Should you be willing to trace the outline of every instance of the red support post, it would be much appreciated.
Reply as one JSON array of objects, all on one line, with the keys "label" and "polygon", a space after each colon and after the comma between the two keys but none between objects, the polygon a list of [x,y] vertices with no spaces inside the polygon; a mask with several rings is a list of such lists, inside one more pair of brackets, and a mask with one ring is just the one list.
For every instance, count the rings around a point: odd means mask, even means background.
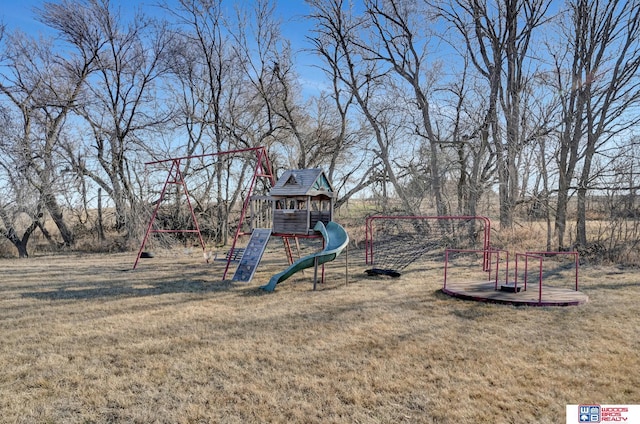
[{"label": "red support post", "polygon": [[[206,248],[199,227],[191,202],[186,183],[180,170],[180,164],[182,160],[239,154],[247,152],[256,152],[257,163],[254,169],[254,173],[242,209],[241,216],[230,253],[227,258],[227,263],[223,279],[225,278],[231,261],[233,250],[235,247],[246,214],[246,210],[248,205],[258,176],[263,177],[268,177],[271,185],[275,185],[275,180],[273,176],[271,167],[265,146],[251,148],[239,149],[221,152],[197,155],[193,155],[147,162],[145,165],[154,165],[168,162],[172,162],[169,172],[159,198],[153,212],[135,262],[133,268],[135,270],[150,233],[155,232],[169,232],[173,233],[186,232],[197,233],[199,240],[204,252]],[[163,230],[152,230],[153,224],[156,218],[159,207],[165,195],[168,184],[179,184],[183,186],[192,218],[194,220],[195,230],[181,230],[177,229]],[[174,180],[170,181],[173,175]]]},{"label": "red support post", "polygon": [[578,291],[579,271],[579,253],[576,251],[566,251],[568,252],[560,251],[530,251],[526,253],[537,255],[547,256],[554,255],[571,255],[574,257],[575,267],[575,291]]},{"label": "red support post", "polygon": [[[273,176],[271,173],[271,169],[265,147],[263,147],[257,150],[257,161],[247,194],[243,204],[243,206],[238,224],[232,244],[229,257],[223,275],[223,280],[225,280],[230,266],[231,261],[230,258],[234,251],[237,243],[237,240],[242,233],[242,227],[254,187],[258,176],[268,176],[272,185],[274,185],[275,181]],[[266,175],[262,164],[263,160],[267,163],[268,173]]]},{"label": "red support post", "polygon": [[[489,250],[479,249],[454,249],[446,248],[445,253],[444,278],[443,289],[446,289],[448,275],[449,261],[449,252],[468,253],[483,253],[483,271],[489,273],[488,278],[492,280],[491,269],[492,262],[491,258],[494,254],[496,255],[495,276],[495,280],[494,284],[497,291],[498,287],[499,272],[500,256],[500,252],[505,252],[507,255],[507,267],[508,265],[508,252],[504,250],[494,249]],[[484,258],[486,257],[490,258],[489,260],[488,269],[484,269]]]},{"label": "red support post", "polygon": [[[198,222],[190,200],[190,197],[186,183],[180,170],[180,165],[181,159],[173,159],[171,167],[169,171],[160,195],[153,212],[135,261],[132,269],[136,269],[138,263],[143,250],[149,237],[150,233],[196,233],[204,254],[205,249],[205,245],[200,231]],[[167,187],[170,183],[182,186],[195,228],[194,230],[172,229],[165,229],[153,230],[153,224],[157,216],[158,211],[166,193]]]}]

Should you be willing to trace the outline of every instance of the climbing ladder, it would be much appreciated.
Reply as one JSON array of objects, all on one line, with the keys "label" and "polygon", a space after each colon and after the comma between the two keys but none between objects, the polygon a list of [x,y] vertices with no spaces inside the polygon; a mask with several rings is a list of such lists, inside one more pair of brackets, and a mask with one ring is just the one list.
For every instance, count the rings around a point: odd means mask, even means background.
[{"label": "climbing ladder", "polygon": [[271,235],[271,229],[254,229],[252,232],[251,237],[233,277],[231,281],[250,282],[262,257]]}]

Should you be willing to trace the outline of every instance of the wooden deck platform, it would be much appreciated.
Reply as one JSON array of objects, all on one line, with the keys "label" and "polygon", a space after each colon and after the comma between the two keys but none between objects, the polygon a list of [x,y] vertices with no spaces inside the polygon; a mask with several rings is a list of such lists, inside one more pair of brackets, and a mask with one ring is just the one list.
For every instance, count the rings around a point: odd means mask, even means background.
[{"label": "wooden deck platform", "polygon": [[543,285],[542,294],[542,300],[539,302],[539,294],[538,285],[529,284],[526,291],[521,291],[517,293],[500,290],[500,283],[495,291],[495,282],[488,282],[447,282],[446,287],[441,288],[444,293],[462,299],[514,305],[529,306],[570,306],[583,304],[588,302],[588,296],[584,293],[566,288],[548,287]]}]

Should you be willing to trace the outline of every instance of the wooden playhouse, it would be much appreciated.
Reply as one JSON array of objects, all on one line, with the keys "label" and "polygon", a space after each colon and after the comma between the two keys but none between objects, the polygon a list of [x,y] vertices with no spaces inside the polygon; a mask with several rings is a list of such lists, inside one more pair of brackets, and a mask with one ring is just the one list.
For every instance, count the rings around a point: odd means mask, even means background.
[{"label": "wooden playhouse", "polygon": [[274,234],[294,234],[309,235],[314,234],[313,228],[318,221],[322,221],[325,225],[333,219],[333,210],[335,194],[332,186],[322,169],[310,169],[288,170],[283,174],[270,191],[270,198],[272,209],[273,226],[272,230]]}]

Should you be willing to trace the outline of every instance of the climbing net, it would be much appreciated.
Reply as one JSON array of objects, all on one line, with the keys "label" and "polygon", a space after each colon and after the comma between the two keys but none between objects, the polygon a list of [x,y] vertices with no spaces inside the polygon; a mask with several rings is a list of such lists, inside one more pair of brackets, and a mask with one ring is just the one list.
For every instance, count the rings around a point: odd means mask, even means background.
[{"label": "climbing net", "polygon": [[373,267],[366,271],[369,275],[388,275],[394,277],[400,276],[402,271],[410,265],[420,259],[444,257],[444,249],[475,249],[485,251],[489,249],[490,237],[490,222],[488,218],[475,216],[390,216],[374,215],[366,218],[366,263]]}]

